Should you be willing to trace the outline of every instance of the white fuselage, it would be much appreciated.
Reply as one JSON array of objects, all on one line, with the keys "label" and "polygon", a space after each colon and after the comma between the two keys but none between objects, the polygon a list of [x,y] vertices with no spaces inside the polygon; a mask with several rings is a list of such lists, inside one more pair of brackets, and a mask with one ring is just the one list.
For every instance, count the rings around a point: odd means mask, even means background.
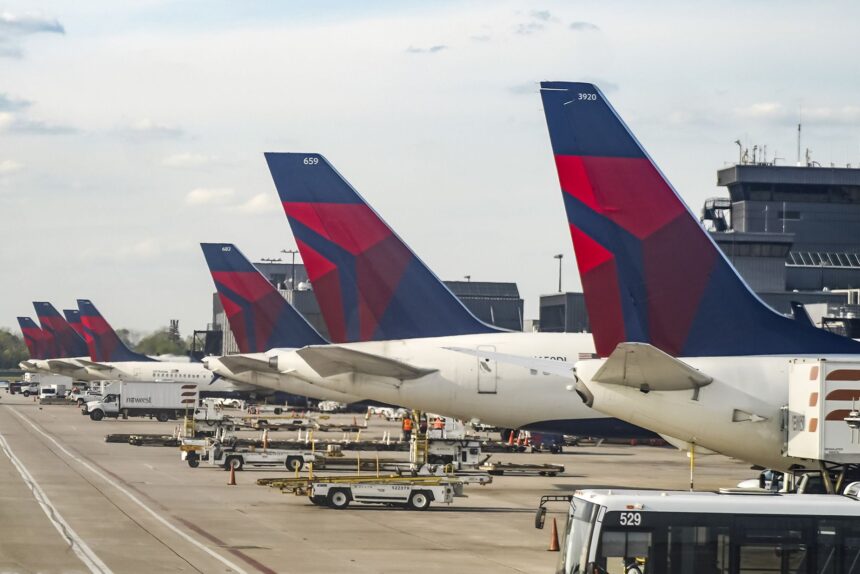
[{"label": "white fuselage", "polygon": [[[344,344],[340,346],[396,360],[415,367],[438,370],[426,376],[406,381],[357,373],[321,377],[293,350],[274,349],[263,357],[277,356],[280,375],[255,373],[254,383],[310,396],[343,402],[365,399],[471,420],[508,428],[518,428],[546,421],[572,421],[605,423],[608,417],[586,406],[575,391],[572,378],[525,369],[519,366],[488,361],[480,368],[480,358],[448,348],[478,348],[503,353],[551,359],[573,365],[580,353],[594,353],[591,334],[557,333],[496,333]],[[228,371],[221,374],[250,382],[251,372],[232,374]],[[322,395],[323,391],[343,393],[349,398]],[[214,360],[209,367],[218,369]],[[277,386],[267,382],[277,379]],[[303,391],[295,387],[300,381]]]},{"label": "white fuselage", "polygon": [[593,395],[593,407],[601,412],[664,435],[761,466],[785,471],[794,464],[816,469],[819,462],[783,456],[785,433],[782,420],[782,408],[789,403],[789,361],[798,357],[778,356],[732,356],[728,357],[687,357],[679,359],[713,378],[713,382],[699,389],[695,401],[693,391],[652,391],[644,393],[634,388],[590,381],[605,360],[588,360],[577,362],[576,374]]},{"label": "white fuselage", "polygon": [[202,363],[182,362],[160,362],[156,361],[148,362],[128,362],[100,363],[110,369],[100,369],[86,368],[92,376],[98,376],[97,380],[108,380],[154,382],[186,382],[198,384],[200,392],[218,392],[251,391],[255,390],[255,386],[239,382],[220,378],[212,382],[213,374]]}]

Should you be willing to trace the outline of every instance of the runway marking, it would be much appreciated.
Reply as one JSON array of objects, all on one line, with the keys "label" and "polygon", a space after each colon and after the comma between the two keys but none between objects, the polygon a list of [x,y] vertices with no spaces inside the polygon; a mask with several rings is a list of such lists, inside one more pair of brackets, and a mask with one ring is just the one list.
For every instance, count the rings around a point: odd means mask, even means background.
[{"label": "runway marking", "polygon": [[49,440],[66,455],[80,464],[124,494],[132,501],[158,521],[184,539],[220,562],[227,567],[240,574],[249,574],[245,570],[219,554],[178,528],[152,509],[127,489],[88,462],[82,459],[67,449],[50,435],[33,423],[29,418],[12,408],[12,412],[36,431]]},{"label": "runway marking", "polygon": [[0,446],[33,494],[34,497],[50,521],[78,557],[91,572],[98,574],[112,574],[112,572],[65,520],[33,477],[13,452],[5,438],[0,433]]}]

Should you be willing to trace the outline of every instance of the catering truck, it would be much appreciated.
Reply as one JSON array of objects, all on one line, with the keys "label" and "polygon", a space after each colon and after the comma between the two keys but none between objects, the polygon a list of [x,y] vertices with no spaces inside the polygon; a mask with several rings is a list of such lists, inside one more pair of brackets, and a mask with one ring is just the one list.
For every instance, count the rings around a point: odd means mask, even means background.
[{"label": "catering truck", "polygon": [[89,415],[92,420],[98,421],[105,417],[119,418],[140,417],[153,417],[162,422],[182,417],[187,413],[192,413],[197,406],[199,394],[197,384],[184,382],[159,382],[117,381],[105,386],[103,398],[92,401],[81,407],[82,414]]}]

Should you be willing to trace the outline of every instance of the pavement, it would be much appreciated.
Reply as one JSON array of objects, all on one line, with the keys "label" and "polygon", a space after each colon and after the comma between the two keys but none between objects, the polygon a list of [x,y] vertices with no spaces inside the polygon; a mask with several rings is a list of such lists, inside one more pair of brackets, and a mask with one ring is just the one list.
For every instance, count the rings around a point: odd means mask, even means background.
[{"label": "pavement", "polygon": [[[0,572],[43,573],[109,572],[384,573],[415,569],[423,573],[553,572],[558,553],[547,552],[550,531],[533,528],[533,515],[542,494],[564,494],[583,486],[677,489],[689,488],[689,462],[684,453],[665,447],[617,445],[566,447],[564,454],[495,454],[492,461],[564,464],[567,472],[555,477],[501,476],[488,485],[467,487],[467,498],[419,512],[384,507],[352,505],[344,511],[314,506],[308,500],[254,484],[259,477],[289,476],[285,471],[245,470],[237,473],[238,486],[227,486],[228,472],[203,465],[193,470],[180,460],[178,448],[135,446],[104,442],[105,435],[113,433],[171,433],[177,424],[138,419],[91,421],[71,405],[40,405],[22,397],[0,393]],[[746,464],[716,455],[696,457],[696,490],[714,490],[757,475]],[[398,424],[372,417],[361,438],[378,438],[386,430],[397,434]],[[563,523],[565,505],[557,504],[547,517]],[[353,415],[334,415],[328,422],[351,422]],[[296,434],[283,431],[271,435],[293,438]],[[386,458],[406,453],[382,453]],[[343,433],[328,433],[335,440]]]}]

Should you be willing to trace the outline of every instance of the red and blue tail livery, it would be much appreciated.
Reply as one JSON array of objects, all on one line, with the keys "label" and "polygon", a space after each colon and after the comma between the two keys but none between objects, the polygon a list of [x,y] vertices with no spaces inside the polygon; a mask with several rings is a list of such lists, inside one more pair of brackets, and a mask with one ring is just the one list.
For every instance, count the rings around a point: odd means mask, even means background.
[{"label": "red and blue tail livery", "polygon": [[63,314],[69,324],[82,339],[86,340],[86,338],[82,321],[80,311],[76,309],[63,309]]},{"label": "red and blue tail livery", "polygon": [[144,362],[155,361],[155,359],[129,349],[99,312],[90,300],[82,300],[77,301],[91,360],[99,362]]},{"label": "red and blue tail livery", "polygon": [[542,82],[541,95],[597,352],[607,357],[620,342],[647,342],[674,356],[708,356],[838,354],[860,352],[860,344],[777,314],[752,292],[698,222],[597,87],[589,83]]},{"label": "red and blue tail livery", "polygon": [[88,350],[85,342],[50,302],[33,302],[36,313],[42,328],[53,338],[56,351],[56,358],[84,357],[88,355]]},{"label": "red and blue tail livery", "polygon": [[250,262],[235,245],[223,243],[202,243],[202,248],[221,302],[241,353],[253,353],[264,352],[274,348],[299,348],[310,345],[327,344],[325,340],[307,321]]},{"label": "red and blue tail livery", "polygon": [[419,259],[322,155],[303,153],[266,153],[266,159],[332,339],[335,343],[429,337],[493,332],[499,330],[478,320]]},{"label": "red and blue tail livery", "polygon": [[30,317],[17,317],[20,328],[31,359],[38,359],[36,360],[56,358],[56,351],[52,337],[41,329]]}]

